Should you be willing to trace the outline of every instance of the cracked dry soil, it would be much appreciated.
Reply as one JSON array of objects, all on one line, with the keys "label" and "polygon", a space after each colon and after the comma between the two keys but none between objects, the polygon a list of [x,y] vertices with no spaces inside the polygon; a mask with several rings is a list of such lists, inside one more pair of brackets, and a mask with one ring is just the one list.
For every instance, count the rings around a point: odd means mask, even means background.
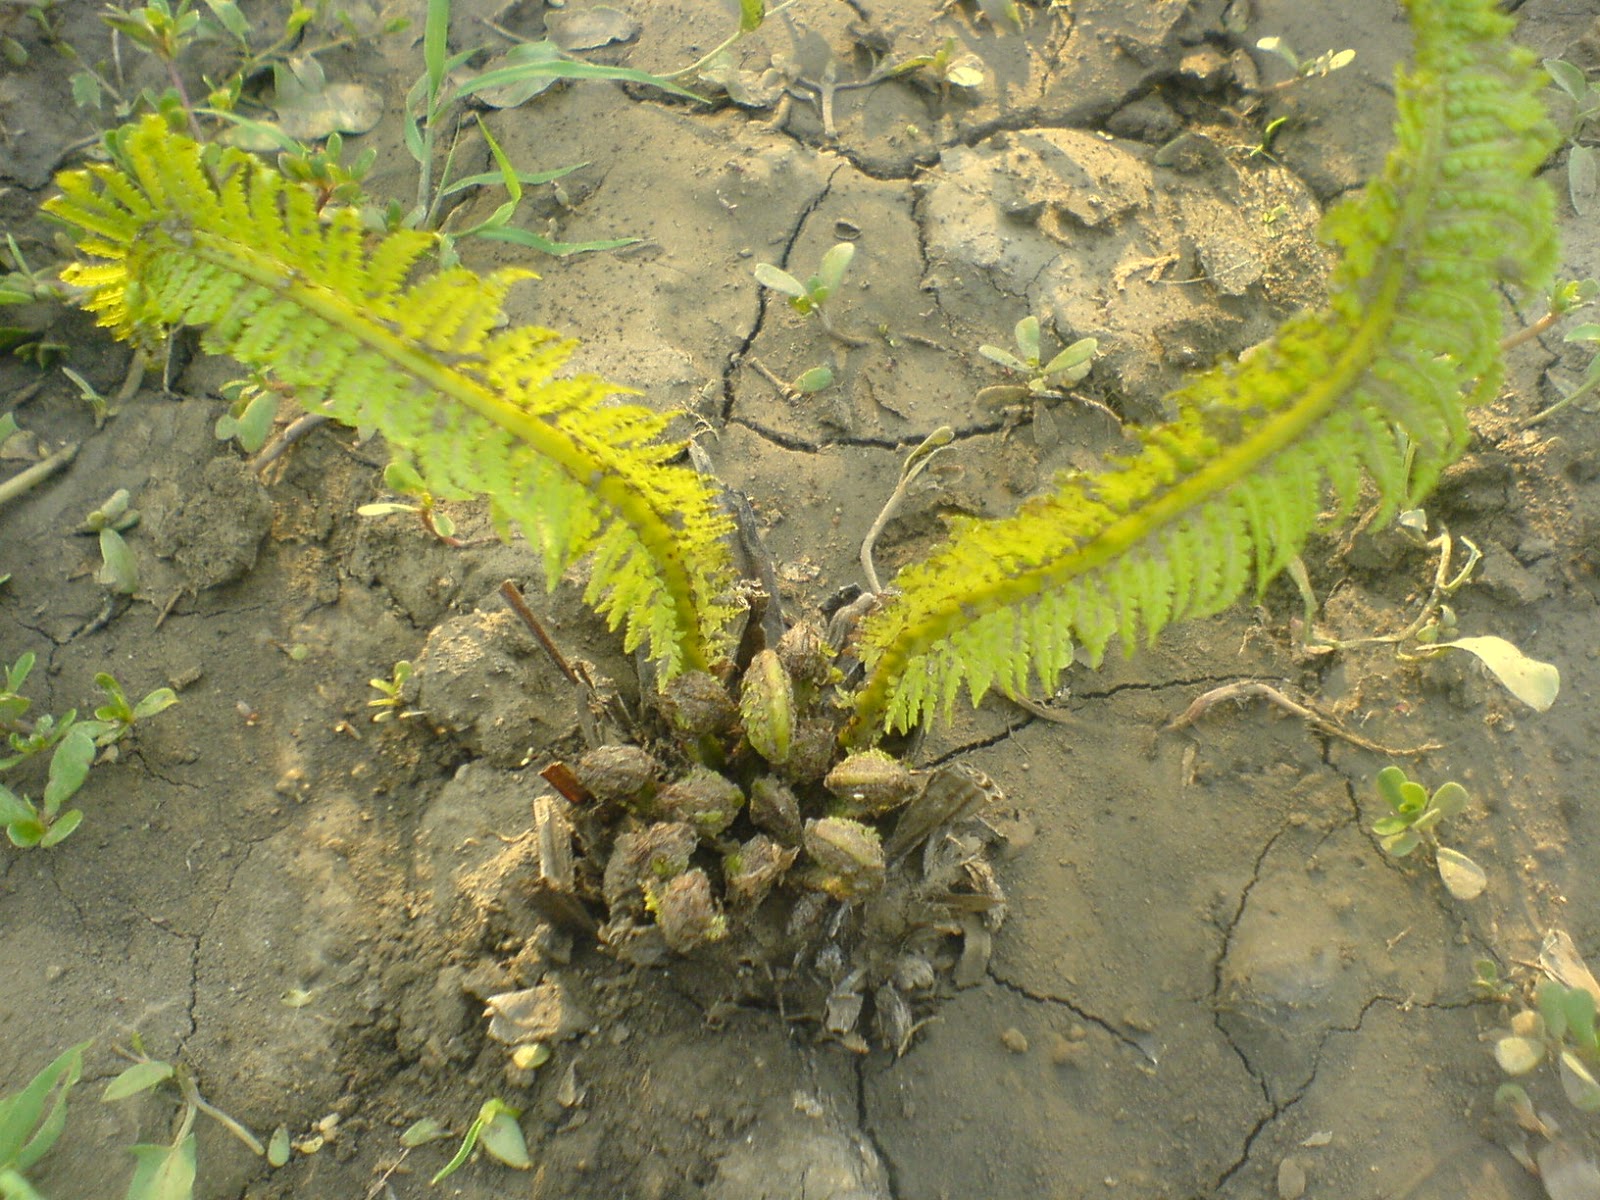
[{"label": "cracked dry soil", "polygon": [[[423,1197],[450,1144],[400,1153],[398,1131],[425,1115],[460,1130],[489,1094],[519,1105],[536,1168],[524,1175],[477,1160],[442,1189],[462,1198],[1243,1197],[1273,1193],[1291,1156],[1313,1196],[1538,1197],[1491,1112],[1497,1070],[1479,1036],[1504,1018],[1468,986],[1475,957],[1525,964],[1552,924],[1600,954],[1600,813],[1588,792],[1597,757],[1595,554],[1600,468],[1593,417],[1574,411],[1525,433],[1512,427],[1582,368],[1556,334],[1515,351],[1510,382],[1430,510],[1487,552],[1479,581],[1455,597],[1463,630],[1504,635],[1564,672],[1558,706],[1535,716],[1462,663],[1404,664],[1380,648],[1309,658],[1294,649],[1288,588],[1072,679],[1050,722],[994,699],[919,744],[919,764],[965,758],[1005,788],[1003,880],[1012,908],[981,983],[945,993],[906,1055],[853,1054],[773,1002],[759,964],[630,969],[583,945],[562,963],[515,912],[474,904],[486,865],[528,826],[540,765],[581,748],[575,704],[493,593],[508,576],[543,594],[526,547],[448,550],[405,522],[355,517],[379,491],[383,448],[319,430],[258,487],[210,433],[227,364],[180,357],[170,394],[149,384],[98,433],[66,381],[0,365],[0,408],[49,443],[84,442],[72,469],[0,513],[0,659],[37,652],[36,701],[52,712],[91,700],[93,672],[111,669],[133,694],[172,682],[183,700],[90,777],[82,829],[52,853],[0,853],[0,1090],[12,1090],[66,1043],[98,1037],[63,1140],[36,1179],[57,1200],[121,1194],[130,1143],[166,1137],[174,1111],[163,1097],[103,1107],[94,1097],[129,1034],[191,1065],[210,1099],[260,1132],[284,1123],[299,1140],[337,1113],[337,1135],[275,1173],[202,1124],[201,1197]],[[1246,40],[1225,31],[1221,0],[1075,0],[1000,36],[969,9],[928,0],[805,0],[739,49],[751,65],[781,53],[808,79],[866,72],[865,44],[908,58],[951,38],[984,61],[986,86],[948,101],[903,81],[836,93],[829,120],[803,99],[771,112],[695,108],[602,85],[570,87],[489,119],[510,158],[527,170],[588,163],[529,214],[567,239],[637,235],[628,252],[544,261],[511,315],[580,335],[582,363],[694,417],[720,477],[752,499],[793,614],[859,578],[856,551],[910,447],[942,423],[958,440],[882,538],[879,567],[891,570],[927,549],[946,514],[1004,512],[1059,468],[1091,465],[1187,369],[1249,345],[1318,294],[1324,263],[1311,233],[1323,205],[1372,171],[1389,140],[1392,67],[1406,28],[1391,0],[1255,0]],[[1160,732],[1200,691],[1239,678],[1277,681],[1384,745],[1440,745],[1406,765],[1428,784],[1459,778],[1476,800],[1453,834],[1490,873],[1485,897],[1458,904],[1420,864],[1390,862],[1373,842],[1371,778],[1387,761],[1263,708],[1222,708],[1183,733]],[[33,210],[93,124],[70,104],[52,51],[33,44],[30,64],[2,78],[4,218],[36,265],[51,254]],[[1307,552],[1329,632],[1346,637],[1402,627],[1433,567],[1393,534],[1367,530]],[[985,410],[975,398],[997,375],[975,352],[1032,311],[1060,341],[1095,335],[1104,353],[1082,393],[1043,415]],[[481,998],[546,971],[568,989],[580,1030],[526,1081],[507,1079],[505,1048],[485,1040]],[[594,57],[655,71],[687,63],[724,35],[731,11],[715,0],[612,0],[643,23],[639,38]],[[74,525],[115,486],[133,491],[145,595],[108,613]],[[324,63],[385,92],[374,192],[404,196],[413,183],[396,113],[421,51],[400,35]],[[761,260],[804,272],[844,236],[859,249],[834,315],[863,345],[833,342],[754,285]],[[1308,55],[1351,46],[1354,66],[1256,101],[1248,42],[1271,33]],[[1526,0],[1521,38],[1540,52],[1600,66],[1600,34],[1586,5]],[[538,604],[563,646],[630,690],[635,672],[566,585]],[[430,664],[429,720],[369,724],[367,681],[404,657]],[[538,37],[540,4],[457,3],[454,46],[494,40],[483,19]],[[60,317],[72,365],[109,391],[128,362],[79,316]],[[1596,234],[1568,215],[1567,275],[1596,274]],[[799,401],[770,384],[826,362],[838,384]],[[68,27],[88,55],[104,52],[104,32],[85,4]],[[1292,117],[1271,161],[1246,155],[1276,115]],[[1590,1133],[1542,1079],[1534,1092],[1580,1140]],[[481,242],[465,249],[478,268],[509,260]]]}]

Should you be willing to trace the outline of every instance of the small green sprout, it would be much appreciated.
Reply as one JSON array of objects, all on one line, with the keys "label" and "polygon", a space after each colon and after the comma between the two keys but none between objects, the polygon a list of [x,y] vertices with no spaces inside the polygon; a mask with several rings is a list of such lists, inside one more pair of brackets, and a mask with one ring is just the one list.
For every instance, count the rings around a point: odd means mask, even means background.
[{"label": "small green sprout", "polygon": [[429,491],[420,475],[409,462],[397,458],[387,465],[383,474],[385,486],[394,493],[415,498],[415,503],[391,502],[379,502],[358,506],[357,513],[364,516],[380,516],[401,513],[414,514],[431,534],[447,545],[459,547],[464,544],[454,537],[455,526],[451,518],[437,507],[437,498]]},{"label": "small green sprout", "polygon": [[430,1185],[436,1185],[463,1165],[480,1142],[488,1155],[504,1165],[521,1170],[530,1169],[532,1165],[521,1128],[517,1122],[521,1111],[496,1098],[491,1098],[482,1105],[476,1117],[467,1130],[461,1145],[452,1159],[431,1178]]},{"label": "small green sprout", "polygon": [[141,517],[139,511],[129,507],[130,499],[127,489],[118,489],[106,502],[88,514],[77,532],[97,535],[103,563],[95,580],[118,594],[131,595],[137,591],[139,584],[137,561],[121,534],[136,525]]},{"label": "small green sprout", "polygon": [[219,440],[235,439],[246,454],[254,454],[261,450],[270,435],[278,410],[279,391],[262,372],[254,372],[249,377],[232,381],[222,386],[219,392],[229,403],[228,409],[218,417],[214,427],[214,436]]},{"label": "small green sprout", "polygon": [[957,44],[955,37],[947,37],[936,53],[915,56],[889,68],[885,74],[889,79],[915,73],[918,79],[931,82],[939,93],[942,100],[947,100],[951,88],[974,89],[981,87],[986,78],[981,58],[974,54],[955,55]]},{"label": "small green sprout", "polygon": [[1590,215],[1600,197],[1600,159],[1593,148],[1579,141],[1590,123],[1600,117],[1600,82],[1590,81],[1582,69],[1561,59],[1548,58],[1542,61],[1554,87],[1565,95],[1571,106],[1566,121],[1565,135],[1569,145],[1567,169],[1569,195],[1575,212],[1580,216]]},{"label": "small green sprout", "polygon": [[1312,59],[1302,60],[1282,38],[1274,36],[1259,39],[1255,44],[1258,49],[1275,55],[1287,63],[1294,73],[1292,78],[1273,85],[1274,90],[1306,79],[1324,77],[1348,65],[1355,59],[1356,52],[1352,49],[1325,52]]},{"label": "small green sprout", "polygon": [[803,396],[818,393],[833,385],[835,376],[831,368],[825,365],[809,369],[796,378],[789,387],[795,394]]},{"label": "small green sprout", "polygon": [[413,663],[401,659],[395,663],[390,679],[373,678],[369,680],[369,686],[381,693],[380,698],[368,701],[368,706],[379,710],[371,717],[372,723],[381,723],[395,718],[404,719],[421,715],[418,711],[404,711],[404,691],[414,673]]},{"label": "small green sprout", "polygon": [[75,708],[55,717],[47,714],[29,722],[30,700],[20,692],[35,663],[35,655],[27,652],[0,673],[0,732],[10,753],[0,759],[0,771],[7,770],[36,755],[51,751],[44,793],[39,803],[0,784],[0,821],[13,845],[23,848],[54,846],[71,834],[82,820],[82,810],[61,811],[62,805],[80,790],[99,751],[122,739],[138,720],[153,716],[178,702],[171,688],[157,688],[133,704],[113,676],[101,672],[95,680],[109,701],[95,710],[94,720],[78,720]]},{"label": "small green sprout", "polygon": [[185,1109],[170,1144],[142,1144],[129,1147],[137,1163],[126,1193],[127,1200],[191,1200],[197,1171],[197,1140],[193,1128],[197,1115],[213,1118],[258,1157],[269,1157],[269,1149],[245,1126],[204,1099],[186,1066],[149,1058],[135,1037],[132,1064],[109,1083],[101,1096],[102,1103],[112,1103],[148,1092],[169,1083],[177,1088]]},{"label": "small green sprout", "polygon": [[285,177],[304,186],[315,195],[317,212],[321,212],[326,206],[360,207],[366,199],[363,183],[377,159],[377,146],[369,146],[347,164],[342,161],[343,137],[338,131],[330,132],[322,148],[304,147],[297,153],[283,152],[278,155],[278,166]]},{"label": "small green sprout", "polygon": [[1079,339],[1058,353],[1046,363],[1041,363],[1041,331],[1038,319],[1030,315],[1017,322],[1014,331],[1014,339],[1021,356],[990,344],[979,346],[979,352],[983,357],[1024,378],[1024,383],[986,388],[980,394],[980,401],[991,405],[1004,404],[1041,397],[1062,396],[1089,374],[1099,343],[1094,337]]},{"label": "small green sprout", "polygon": [[760,284],[785,296],[791,308],[803,316],[815,313],[821,317],[823,307],[841,284],[855,253],[855,245],[849,242],[839,242],[825,253],[815,274],[803,283],[793,275],[773,264],[761,263],[754,268],[755,277]]},{"label": "small green sprout", "polygon": [[1474,961],[1472,986],[1485,998],[1498,1002],[1506,1002],[1511,1000],[1515,991],[1514,985],[1500,975],[1498,965],[1493,959],[1481,958]]},{"label": "small green sprout", "polygon": [[1440,844],[1434,831],[1441,822],[1462,812],[1470,799],[1465,788],[1453,781],[1444,783],[1430,796],[1424,786],[1408,779],[1401,767],[1389,766],[1380,771],[1376,780],[1378,793],[1391,810],[1391,815],[1377,820],[1372,828],[1385,852],[1397,858],[1408,856],[1425,843],[1431,848],[1440,877],[1452,895],[1461,900],[1474,899],[1485,890],[1487,879],[1484,870],[1465,854]]},{"label": "small green sprout", "polygon": [[1535,991],[1535,1008],[1522,1010],[1511,1020],[1510,1027],[1495,1034],[1494,1052],[1497,1062],[1508,1075],[1521,1076],[1531,1072],[1547,1060],[1556,1063],[1566,1097],[1581,1112],[1600,1112],[1600,1041],[1596,1027],[1596,998],[1587,988],[1567,986],[1555,980],[1545,980]]},{"label": "small green sprout", "polygon": [[0,824],[4,825],[8,839],[19,848],[49,848],[61,842],[77,828],[83,817],[82,810],[74,808],[62,813],[61,806],[81,789],[97,751],[93,737],[83,725],[69,730],[56,745],[50,764],[41,805],[0,785]]},{"label": "small green sprout", "polygon": [[65,1127],[67,1097],[81,1075],[83,1053],[89,1044],[85,1042],[66,1050],[34,1076],[20,1092],[0,1098],[0,1195],[9,1200],[38,1200],[38,1194],[27,1181],[26,1174],[53,1146]]}]

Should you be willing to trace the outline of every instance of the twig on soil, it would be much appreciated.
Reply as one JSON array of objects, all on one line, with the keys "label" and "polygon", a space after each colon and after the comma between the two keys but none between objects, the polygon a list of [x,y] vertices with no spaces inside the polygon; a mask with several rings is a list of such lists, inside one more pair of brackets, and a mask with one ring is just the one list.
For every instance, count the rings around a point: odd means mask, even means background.
[{"label": "twig on soil", "polygon": [[0,506],[24,494],[34,486],[61,470],[72,461],[79,448],[78,443],[70,443],[45,459],[23,470],[0,485]]},{"label": "twig on soil", "polygon": [[574,686],[586,689],[587,684],[562,653],[526,602],[522,594],[513,581],[505,580],[498,589],[507,604],[534,636],[553,663]]},{"label": "twig on soil", "polygon": [[256,456],[252,463],[252,467],[258,476],[264,473],[267,467],[279,458],[296,442],[321,425],[326,424],[329,418],[322,414],[305,414],[295,420],[288,426]]},{"label": "twig on soil", "polygon": [[1431,743],[1411,748],[1392,748],[1377,743],[1346,730],[1333,719],[1291,699],[1266,682],[1245,680],[1217,687],[1203,694],[1163,728],[1162,732],[1178,731],[1193,725],[1213,707],[1227,700],[1240,701],[1252,698],[1265,699],[1291,715],[1299,717],[1320,731],[1370,751],[1395,756],[1415,756],[1441,748],[1441,744]]},{"label": "twig on soil", "polygon": [[898,483],[865,536],[860,551],[860,561],[871,592],[880,594],[883,589],[875,568],[873,552],[876,541],[903,501],[910,485],[927,467],[940,450],[954,439],[954,430],[948,426],[941,426],[921,442],[904,461]]}]

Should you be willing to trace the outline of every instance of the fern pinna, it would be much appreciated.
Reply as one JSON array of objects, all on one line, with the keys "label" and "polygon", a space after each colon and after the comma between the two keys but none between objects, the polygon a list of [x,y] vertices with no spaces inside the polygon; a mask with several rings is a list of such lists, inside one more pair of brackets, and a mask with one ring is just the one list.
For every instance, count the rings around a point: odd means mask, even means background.
[{"label": "fern pinna", "polygon": [[1254,582],[1260,590],[1297,553],[1318,519],[1329,484],[1347,513],[1369,476],[1386,510],[1419,499],[1466,446],[1466,407],[1494,396],[1500,380],[1501,281],[1536,287],[1548,279],[1556,259],[1551,194],[1530,178],[1554,145],[1554,132],[1535,93],[1543,82],[1529,54],[1506,44],[1512,23],[1488,0],[1407,0],[1416,33],[1416,65],[1398,76],[1396,142],[1379,177],[1327,215],[1323,235],[1342,252],[1325,309],[1293,319],[1239,363],[1198,377],[1170,397],[1177,419],[1136,433],[1141,449],[1098,474],[1071,474],[1006,520],[961,522],[935,555],[900,572],[889,600],[863,624],[861,654],[869,669],[846,740],[862,741],[949,709],[963,683],[975,703],[992,687],[1021,695],[1035,678],[1050,691],[1080,645],[1097,662],[1113,634],[1131,646],[1177,619],[1218,612]]},{"label": "fern pinna", "polygon": [[62,277],[88,290],[84,304],[121,337],[136,338],[179,324],[205,327],[206,348],[265,369],[292,387],[305,407],[347,424],[375,428],[415,463],[430,488],[445,495],[486,494],[500,528],[515,524],[540,548],[551,586],[574,560],[591,555],[587,600],[625,632],[627,649],[644,644],[665,677],[712,661],[729,614],[726,525],[703,478],[672,461],[682,446],[659,440],[668,419],[637,404],[607,403],[608,396],[629,391],[590,375],[556,378],[575,344],[542,327],[495,329],[507,289],[533,273],[511,268],[482,277],[460,268],[409,279],[436,239],[420,231],[370,235],[351,209],[319,213],[312,195],[243,151],[191,142],[153,116],[108,135],[113,162],[63,174],[46,210],[75,228],[80,248],[95,261],[67,267]]}]

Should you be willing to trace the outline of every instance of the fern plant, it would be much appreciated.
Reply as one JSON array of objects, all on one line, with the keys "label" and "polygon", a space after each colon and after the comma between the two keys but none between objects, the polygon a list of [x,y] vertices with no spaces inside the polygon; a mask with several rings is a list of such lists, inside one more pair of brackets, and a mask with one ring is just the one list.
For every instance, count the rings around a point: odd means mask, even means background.
[{"label": "fern plant", "polygon": [[992,688],[1017,696],[1035,680],[1051,691],[1080,646],[1097,662],[1114,634],[1130,649],[1177,619],[1214,613],[1237,599],[1254,579],[1258,592],[1297,554],[1319,518],[1329,485],[1346,515],[1370,478],[1386,511],[1416,502],[1466,446],[1468,407],[1494,397],[1501,379],[1499,284],[1542,285],[1556,264],[1551,194],[1530,176],[1555,145],[1555,134],[1536,95],[1543,82],[1530,54],[1506,45],[1512,23],[1488,0],[1406,0],[1416,31],[1416,62],[1398,81],[1396,142],[1380,175],[1325,219],[1324,236],[1342,252],[1325,309],[1294,318],[1237,364],[1198,376],[1169,398],[1177,418],[1136,433],[1141,448],[1098,474],[1069,473],[1006,520],[960,522],[942,549],[899,573],[890,599],[863,623],[861,655],[869,670],[844,738],[857,743],[948,710],[964,684],[974,703]]},{"label": "fern plant", "polygon": [[[1468,407],[1494,395],[1501,377],[1499,284],[1541,285],[1555,264],[1551,195],[1530,177],[1556,140],[1536,93],[1542,81],[1528,55],[1505,44],[1511,25],[1490,0],[1405,0],[1416,26],[1416,65],[1398,78],[1397,140],[1378,179],[1327,216],[1324,235],[1342,252],[1325,309],[1297,317],[1237,364],[1198,377],[1170,397],[1178,417],[1137,433],[1140,449],[1096,474],[1070,473],[1007,520],[961,522],[931,558],[907,568],[862,628],[860,654],[869,669],[843,740],[859,744],[948,710],[964,686],[975,703],[992,688],[1018,695],[1036,681],[1051,690],[1080,647],[1097,661],[1114,635],[1130,649],[1177,619],[1213,613],[1269,580],[1302,548],[1331,489],[1345,514],[1370,479],[1385,510],[1417,501],[1466,445]],[[665,420],[639,405],[603,403],[621,389],[590,376],[555,378],[572,345],[539,327],[493,331],[506,290],[527,272],[451,270],[408,282],[430,236],[400,231],[372,242],[347,211],[319,217],[310,196],[243,153],[189,142],[152,117],[111,136],[112,163],[65,174],[49,210],[72,227],[90,261],[65,272],[103,323],[125,338],[183,323],[207,327],[208,345],[292,383],[305,405],[351,424],[373,426],[415,460],[431,492],[487,494],[500,522],[520,525],[543,549],[548,580],[584,554],[593,556],[587,598],[671,673],[715,661],[730,617],[725,525],[702,478],[671,462],[680,447],[660,440]]]},{"label": "fern plant", "polygon": [[694,470],[671,463],[683,447],[660,438],[668,419],[638,404],[606,402],[608,396],[630,391],[591,375],[557,378],[575,343],[537,326],[495,329],[508,288],[533,273],[512,268],[481,277],[460,267],[409,280],[418,261],[436,242],[431,234],[404,230],[373,238],[350,209],[319,210],[312,194],[241,150],[192,142],[154,115],[107,135],[112,162],[62,174],[46,210],[72,227],[89,262],[66,267],[63,279],[88,291],[83,303],[120,337],[143,340],[179,324],[205,327],[206,348],[268,371],[293,388],[305,407],[347,424],[375,428],[415,462],[430,491],[443,496],[487,495],[498,527],[519,526],[540,549],[551,586],[577,558],[592,558],[586,599],[625,633],[628,650],[644,644],[666,679],[686,667],[706,668],[717,656],[729,615],[730,561],[721,537],[727,529],[708,485]]}]

